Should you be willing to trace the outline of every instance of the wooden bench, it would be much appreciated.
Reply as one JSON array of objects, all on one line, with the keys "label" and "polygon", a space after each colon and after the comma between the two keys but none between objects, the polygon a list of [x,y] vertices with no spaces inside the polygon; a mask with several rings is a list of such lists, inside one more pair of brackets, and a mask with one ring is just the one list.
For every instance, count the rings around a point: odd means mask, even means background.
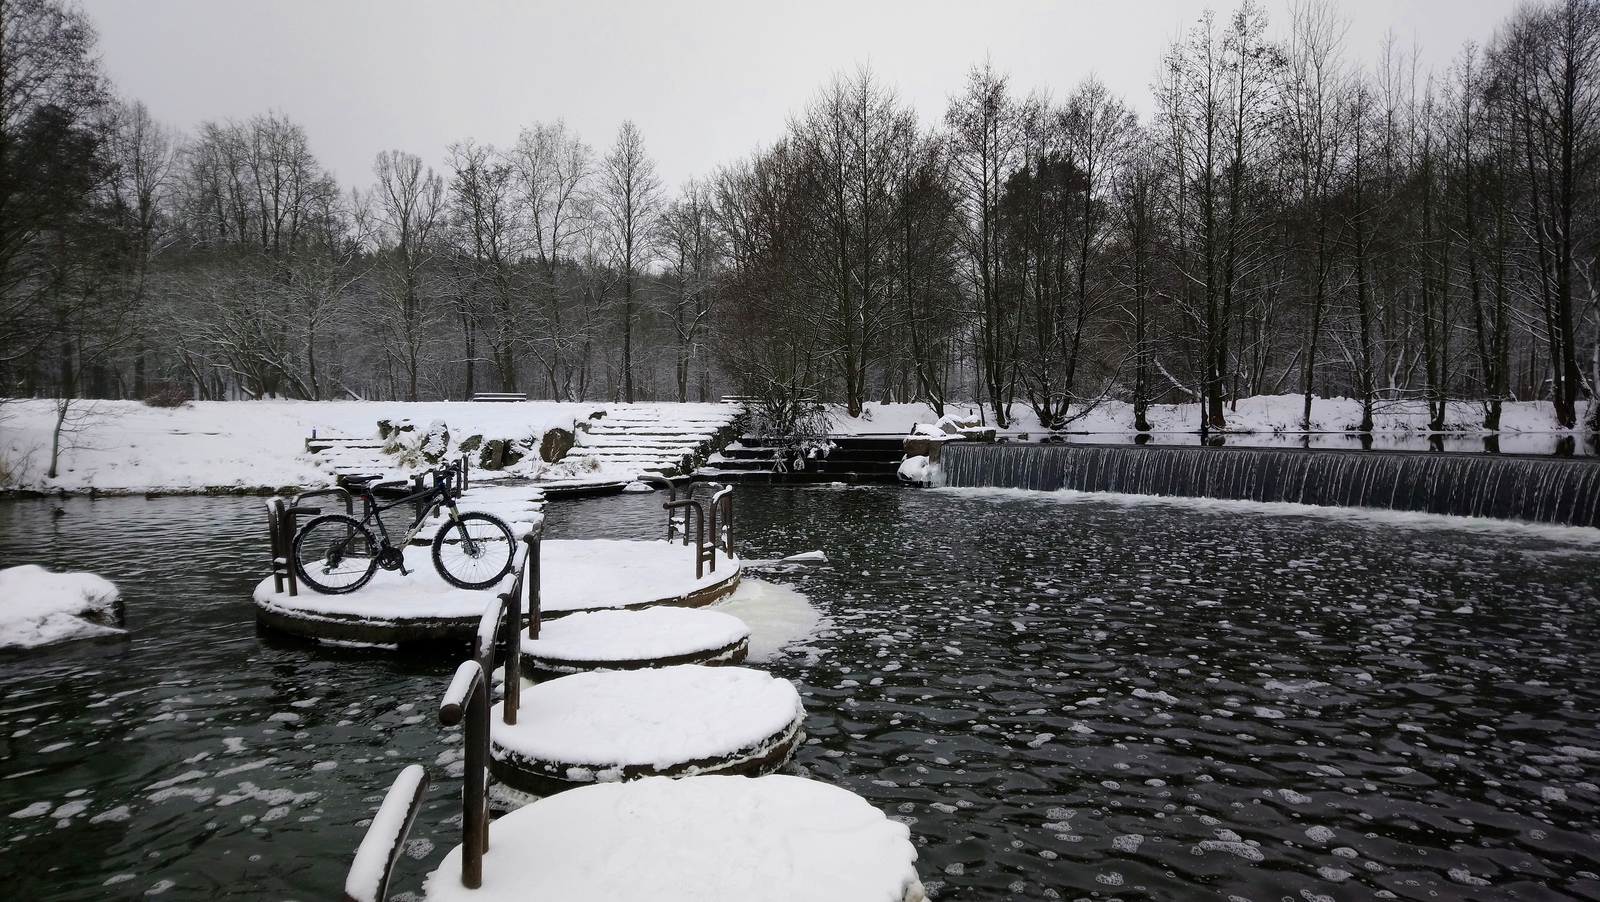
[{"label": "wooden bench", "polygon": [[528,400],[525,392],[479,392],[472,395],[470,400],[474,402],[520,402]]}]

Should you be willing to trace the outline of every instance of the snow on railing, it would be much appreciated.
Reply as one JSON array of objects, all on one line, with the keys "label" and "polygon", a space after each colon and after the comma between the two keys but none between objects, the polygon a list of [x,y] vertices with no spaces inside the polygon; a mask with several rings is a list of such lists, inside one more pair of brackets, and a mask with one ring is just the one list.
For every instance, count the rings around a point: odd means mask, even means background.
[{"label": "snow on railing", "polygon": [[416,819],[422,798],[430,782],[423,766],[412,764],[403,769],[397,777],[385,797],[356,853],[346,880],[343,899],[347,902],[385,902],[393,868],[404,849],[407,837]]},{"label": "snow on railing", "polygon": [[462,829],[463,835],[462,882],[469,890],[482,886],[482,860],[488,846],[489,817],[487,792],[489,747],[489,699],[487,675],[477,659],[462,662],[447,689],[439,710],[440,722],[446,726],[456,726],[465,720]]}]

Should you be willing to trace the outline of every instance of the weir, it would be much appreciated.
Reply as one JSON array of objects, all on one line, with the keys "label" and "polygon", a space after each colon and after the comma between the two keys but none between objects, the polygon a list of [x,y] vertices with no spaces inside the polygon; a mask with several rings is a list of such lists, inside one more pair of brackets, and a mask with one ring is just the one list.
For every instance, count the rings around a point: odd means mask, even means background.
[{"label": "weir", "polygon": [[1145,447],[1118,445],[987,444],[960,442],[944,445],[940,458],[947,484],[956,487],[1006,487],[1048,491],[1069,490],[1379,508],[1600,527],[1600,463],[1576,459],[1499,457],[1487,455],[1218,447]]}]

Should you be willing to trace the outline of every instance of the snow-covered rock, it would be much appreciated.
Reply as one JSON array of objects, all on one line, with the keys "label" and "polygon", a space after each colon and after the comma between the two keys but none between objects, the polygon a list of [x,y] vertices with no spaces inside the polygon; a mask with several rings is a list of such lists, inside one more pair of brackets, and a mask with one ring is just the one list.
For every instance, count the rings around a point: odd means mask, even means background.
[{"label": "snow-covered rock", "polygon": [[924,455],[913,455],[903,460],[899,466],[897,475],[901,482],[921,486],[940,485],[943,480],[943,470],[939,464],[932,462]]},{"label": "snow-covered rock", "polygon": [[0,647],[33,647],[72,639],[121,634],[120,592],[113,583],[93,573],[54,573],[36,565],[24,565],[0,570]]},{"label": "snow-covered rock", "polygon": [[426,882],[428,902],[519,902],[529,899],[593,902],[647,898],[655,902],[758,899],[779,902],[919,902],[925,897],[914,867],[916,852],[906,828],[851,792],[814,780],[778,775],[757,778],[704,776],[675,780],[660,778],[588,786],[543,799],[492,822],[481,889],[467,890],[461,883],[461,848],[453,849]]}]

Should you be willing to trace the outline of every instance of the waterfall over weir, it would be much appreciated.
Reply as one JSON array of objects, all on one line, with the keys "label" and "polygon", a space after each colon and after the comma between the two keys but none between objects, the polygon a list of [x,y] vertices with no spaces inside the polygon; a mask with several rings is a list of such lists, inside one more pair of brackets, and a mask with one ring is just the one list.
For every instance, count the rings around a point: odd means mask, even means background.
[{"label": "waterfall over weir", "polygon": [[1210,447],[991,444],[957,442],[942,448],[941,462],[948,485],[959,487],[1006,487],[1049,491],[1060,490],[1285,502],[1329,506],[1358,506],[1600,527],[1600,462],[1557,458],[1519,458],[1461,454]]}]

